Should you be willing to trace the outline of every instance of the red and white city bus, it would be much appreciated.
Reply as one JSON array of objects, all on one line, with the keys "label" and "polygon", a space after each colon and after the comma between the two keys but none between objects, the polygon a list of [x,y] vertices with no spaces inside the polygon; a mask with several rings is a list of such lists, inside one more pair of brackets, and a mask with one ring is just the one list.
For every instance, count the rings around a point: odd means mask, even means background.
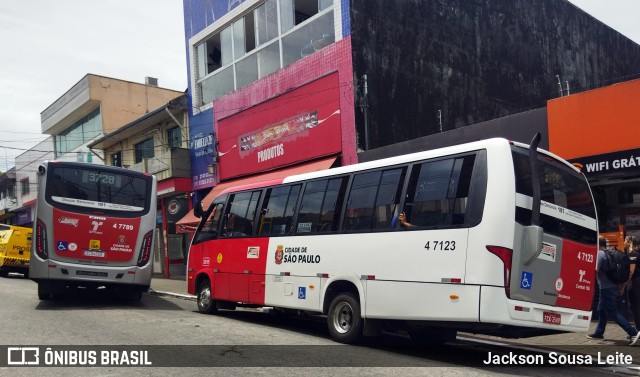
[{"label": "red and white city bus", "polygon": [[[530,146],[501,139],[492,139],[284,178],[222,191],[204,211],[190,248],[188,263],[188,292],[197,295],[198,310],[204,314],[240,306],[261,306],[326,314],[330,336],[338,342],[352,343],[364,335],[376,334],[387,324],[404,327],[412,338],[431,341],[444,341],[455,338],[457,331],[493,334],[508,337],[522,337],[558,331],[586,331],[589,327],[595,282],[597,216],[590,188],[584,176],[569,163],[550,153],[537,148],[539,134]],[[402,211],[410,224],[401,225],[395,220]]]},{"label": "red and white city bus", "polygon": [[48,161],[38,167],[38,194],[29,275],[38,285],[38,295],[41,300],[48,299],[70,287],[98,288],[104,287],[129,294],[137,298],[150,287],[152,272],[151,258],[153,247],[156,218],[156,200],[157,182],[154,176],[122,168],[85,163]]}]

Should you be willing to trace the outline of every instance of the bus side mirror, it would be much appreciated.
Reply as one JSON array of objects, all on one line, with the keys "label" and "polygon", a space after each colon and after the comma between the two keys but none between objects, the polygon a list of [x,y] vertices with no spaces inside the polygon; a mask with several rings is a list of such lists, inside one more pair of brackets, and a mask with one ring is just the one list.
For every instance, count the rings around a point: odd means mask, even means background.
[{"label": "bus side mirror", "polygon": [[527,265],[531,264],[534,260],[538,258],[542,250],[543,242],[542,244],[543,232],[543,228],[539,226],[531,225],[524,227],[523,248],[524,264]]},{"label": "bus side mirror", "polygon": [[46,167],[43,165],[39,165],[38,170],[38,174],[40,175],[44,175],[46,172]]},{"label": "bus side mirror", "polygon": [[204,211],[202,208],[202,204],[199,200],[194,207],[194,214],[197,218],[201,218],[203,215]]}]

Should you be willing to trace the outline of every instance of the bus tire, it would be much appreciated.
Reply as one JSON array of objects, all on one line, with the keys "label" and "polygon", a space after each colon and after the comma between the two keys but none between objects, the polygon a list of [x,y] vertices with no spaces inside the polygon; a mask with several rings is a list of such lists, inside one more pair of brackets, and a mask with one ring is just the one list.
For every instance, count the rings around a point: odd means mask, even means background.
[{"label": "bus tire", "polygon": [[328,311],[327,320],[328,328],[331,336],[336,342],[349,344],[358,342],[361,338],[363,334],[363,320],[361,316],[360,303],[352,292],[338,294],[332,301]]},{"label": "bus tire", "polygon": [[126,297],[131,300],[137,301],[141,300],[143,291],[142,289],[137,287],[134,287],[129,289],[126,293],[125,297]]},{"label": "bus tire", "polygon": [[211,294],[211,286],[210,281],[206,280],[199,285],[197,295],[197,304],[199,312],[205,314],[213,314],[217,312],[217,307],[216,302],[212,299]]},{"label": "bus tire", "polygon": [[51,291],[41,283],[38,283],[38,294],[39,300],[50,300],[51,298]]}]

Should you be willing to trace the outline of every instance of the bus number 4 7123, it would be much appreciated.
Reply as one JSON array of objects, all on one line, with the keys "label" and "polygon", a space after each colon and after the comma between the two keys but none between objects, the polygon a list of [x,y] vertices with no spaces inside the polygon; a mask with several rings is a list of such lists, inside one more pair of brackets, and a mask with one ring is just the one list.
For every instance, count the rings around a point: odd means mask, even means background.
[{"label": "bus number 4 7123", "polygon": [[578,260],[583,260],[589,263],[593,263],[594,259],[594,256],[591,254],[585,253],[587,252],[578,252],[578,256],[577,254]]},{"label": "bus number 4 7123", "polygon": [[441,251],[451,251],[455,250],[455,241],[427,241],[427,242],[424,248],[428,250]]}]

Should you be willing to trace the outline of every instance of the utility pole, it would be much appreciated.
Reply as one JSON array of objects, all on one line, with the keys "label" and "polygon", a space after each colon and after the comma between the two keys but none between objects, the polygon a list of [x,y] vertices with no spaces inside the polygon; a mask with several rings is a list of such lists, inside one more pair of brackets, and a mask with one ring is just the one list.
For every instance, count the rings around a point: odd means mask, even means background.
[{"label": "utility pole", "polygon": [[563,90],[560,77],[559,75],[556,75],[557,81],[558,79],[559,91],[560,97],[563,97]]},{"label": "utility pole", "polygon": [[364,124],[365,144],[365,150],[369,150],[369,141],[368,118],[368,91],[367,76],[365,73],[362,77],[363,81],[363,106],[362,104],[364,115]]}]

